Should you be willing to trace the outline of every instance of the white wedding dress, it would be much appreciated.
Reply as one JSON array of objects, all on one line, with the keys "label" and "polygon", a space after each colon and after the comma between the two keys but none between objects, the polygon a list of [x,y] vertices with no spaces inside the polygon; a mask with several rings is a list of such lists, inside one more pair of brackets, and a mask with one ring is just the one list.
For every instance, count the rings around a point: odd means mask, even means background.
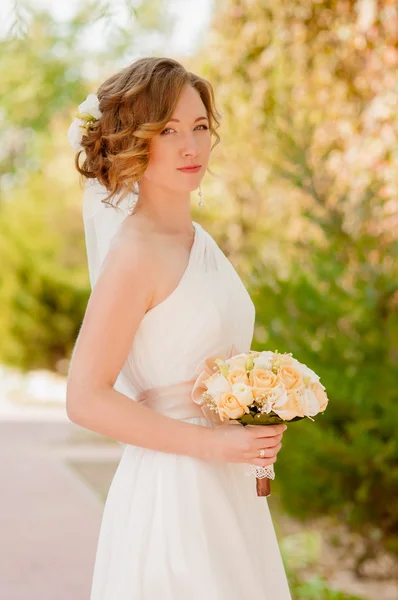
[{"label": "white wedding dress", "polygon": [[[246,475],[248,464],[205,461],[186,456],[164,453],[126,444],[107,496],[99,537],[90,600],[291,600],[288,584],[266,498],[257,496],[255,478]],[[192,377],[196,367],[205,357],[229,350],[233,343],[241,353],[251,348],[255,314],[254,304],[233,266],[207,231],[194,221],[195,236],[187,267],[177,287],[165,300],[144,315],[115,388],[135,401],[140,393],[150,388],[174,384]],[[89,184],[85,190],[84,219],[91,283],[93,287],[112,237],[126,214],[126,201],[120,214],[100,203],[101,190]],[[201,426],[211,426],[187,393],[177,414],[171,399],[156,407],[163,413]]]}]

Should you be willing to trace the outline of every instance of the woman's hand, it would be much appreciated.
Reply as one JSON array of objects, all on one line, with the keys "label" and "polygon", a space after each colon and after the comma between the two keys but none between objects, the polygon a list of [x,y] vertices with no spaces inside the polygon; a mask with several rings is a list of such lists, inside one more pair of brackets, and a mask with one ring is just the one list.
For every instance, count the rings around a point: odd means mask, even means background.
[{"label": "woman's hand", "polygon": [[[210,430],[211,434],[211,442],[206,450],[206,459],[235,463],[247,463],[264,467],[268,466],[276,462],[278,452],[282,446],[281,440],[284,432],[288,426],[282,424],[261,426],[261,425],[250,426],[252,425],[243,426],[238,422],[232,422],[227,425],[218,426]],[[261,449],[265,449],[265,457],[261,459],[259,455]]]}]

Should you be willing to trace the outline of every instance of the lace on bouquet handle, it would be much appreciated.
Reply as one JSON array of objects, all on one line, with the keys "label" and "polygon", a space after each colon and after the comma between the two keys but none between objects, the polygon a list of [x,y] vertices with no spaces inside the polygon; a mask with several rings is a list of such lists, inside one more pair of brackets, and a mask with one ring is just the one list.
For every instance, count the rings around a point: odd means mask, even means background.
[{"label": "lace on bouquet handle", "polygon": [[266,467],[262,467],[258,465],[249,465],[245,475],[250,476],[250,475],[254,476],[258,479],[262,479],[266,478],[274,480],[275,478],[274,465],[272,464]]}]

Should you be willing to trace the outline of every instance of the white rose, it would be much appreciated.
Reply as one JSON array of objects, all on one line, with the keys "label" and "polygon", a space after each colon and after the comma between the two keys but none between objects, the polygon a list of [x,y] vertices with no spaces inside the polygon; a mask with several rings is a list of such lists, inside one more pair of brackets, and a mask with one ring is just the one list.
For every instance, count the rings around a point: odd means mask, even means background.
[{"label": "white rose", "polygon": [[233,368],[237,367],[237,368],[241,367],[245,367],[246,361],[246,353],[242,353],[240,354],[235,356],[227,359],[225,361],[229,366]]},{"label": "white rose", "polygon": [[313,382],[310,387],[316,398],[319,406],[319,410],[320,412],[324,412],[328,404],[328,399],[327,395],[325,391],[326,388],[319,382]]},{"label": "white rose", "polygon": [[274,407],[281,407],[285,405],[287,401],[287,392],[284,386],[272,388],[264,399],[260,400],[261,412],[267,414],[272,411],[276,412]]},{"label": "white rose", "polygon": [[305,416],[309,416],[311,417],[317,415],[320,411],[319,407],[319,403],[314,393],[311,388],[306,388],[302,394],[302,398],[304,406],[304,412]]},{"label": "white rose", "polygon": [[238,399],[240,403],[246,407],[250,406],[254,401],[251,386],[248,385],[242,382],[238,382],[232,385],[232,392],[234,396]]},{"label": "white rose", "polygon": [[[67,134],[68,140],[72,148],[77,152],[83,149],[81,145],[82,138],[86,132],[83,126],[86,125],[87,121],[78,117],[77,117],[72,121]],[[91,116],[98,120],[102,114],[99,108],[99,101],[96,94],[89,94],[84,102],[78,106],[78,114]]]},{"label": "white rose", "polygon": [[102,114],[99,108],[99,102],[98,98],[96,94],[89,94],[84,102],[78,105],[79,113],[85,113],[90,115],[99,120]]},{"label": "white rose", "polygon": [[293,394],[288,394],[286,402],[281,406],[276,406],[274,403],[273,410],[281,419],[286,420],[290,420],[297,416],[304,417],[304,412],[302,406],[302,396],[296,392],[291,393]]},{"label": "white rose", "polygon": [[263,351],[258,356],[253,359],[254,367],[260,367],[268,370],[271,369],[274,356],[274,353],[271,351]]},{"label": "white rose", "polygon": [[207,385],[207,393],[208,393],[215,397],[222,393],[230,392],[232,391],[232,387],[228,380],[220,373],[216,373],[203,382]]},{"label": "white rose", "polygon": [[287,392],[286,388],[283,386],[279,386],[281,387],[274,388],[269,396],[269,398],[272,402],[273,409],[274,408],[279,408],[283,406],[284,406],[288,399]]},{"label": "white rose", "polygon": [[68,130],[67,136],[70,144],[73,149],[77,152],[82,149],[81,143],[84,130],[80,126],[82,123],[81,119],[75,118],[72,122]]},{"label": "white rose", "polygon": [[246,362],[246,358],[244,357],[238,357],[234,359],[229,363],[230,368],[244,368],[245,370]]}]

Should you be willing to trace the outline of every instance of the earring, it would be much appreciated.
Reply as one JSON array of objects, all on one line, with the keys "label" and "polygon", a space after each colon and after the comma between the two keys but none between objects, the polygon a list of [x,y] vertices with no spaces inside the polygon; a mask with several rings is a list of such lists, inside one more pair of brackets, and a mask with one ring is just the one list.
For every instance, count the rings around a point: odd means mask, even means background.
[{"label": "earring", "polygon": [[139,196],[139,184],[140,183],[136,182],[135,190],[134,191],[129,193],[128,198],[128,214],[130,215],[134,212]]},{"label": "earring", "polygon": [[128,214],[131,215],[134,211],[138,200],[138,196],[136,196],[132,198],[134,199],[129,199],[128,204]]},{"label": "earring", "polygon": [[198,194],[199,198],[199,202],[198,203],[199,207],[203,207],[204,205],[204,203],[202,199],[203,194],[201,190],[201,186],[199,184],[199,190]]}]

